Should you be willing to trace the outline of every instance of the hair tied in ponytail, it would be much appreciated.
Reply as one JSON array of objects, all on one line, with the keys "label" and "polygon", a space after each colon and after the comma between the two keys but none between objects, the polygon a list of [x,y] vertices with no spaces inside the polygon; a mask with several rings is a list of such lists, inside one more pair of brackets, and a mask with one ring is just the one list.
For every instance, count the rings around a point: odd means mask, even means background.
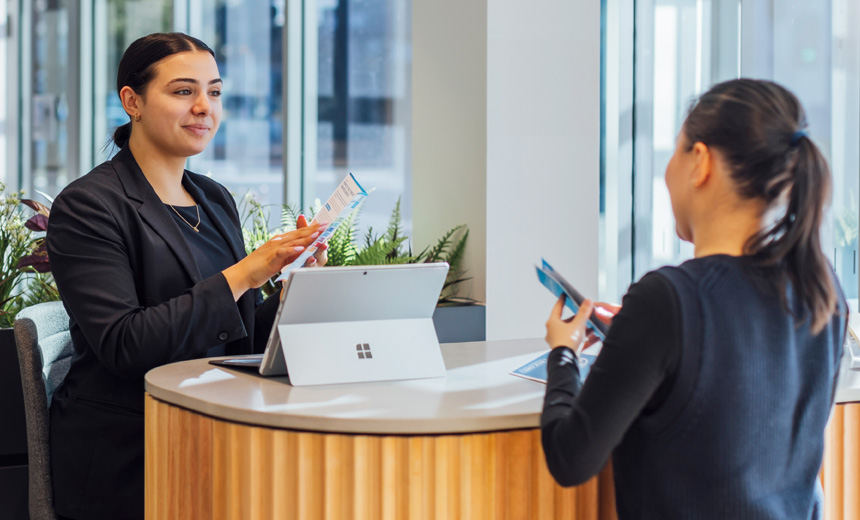
[{"label": "hair tied in ponytail", "polygon": [[801,129],[796,131],[793,135],[791,139],[790,145],[792,148],[796,146],[802,138],[809,136],[806,130]]}]

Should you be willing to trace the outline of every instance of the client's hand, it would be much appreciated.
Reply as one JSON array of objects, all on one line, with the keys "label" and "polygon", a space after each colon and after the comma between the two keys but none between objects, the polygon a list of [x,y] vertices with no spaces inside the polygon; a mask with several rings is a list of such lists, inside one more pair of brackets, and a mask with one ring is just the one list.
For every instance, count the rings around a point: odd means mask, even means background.
[{"label": "client's hand", "polygon": [[258,288],[287,265],[293,261],[317,238],[324,228],[318,224],[312,224],[299,229],[275,236],[239,262],[222,271],[236,301],[247,289]]},{"label": "client's hand", "polygon": [[595,312],[595,316],[601,321],[607,324],[611,325],[613,318],[621,309],[621,305],[602,302],[594,302]]},{"label": "client's hand", "polygon": [[594,308],[594,304],[588,299],[582,302],[578,313],[568,319],[562,319],[562,315],[565,304],[565,296],[561,296],[557,301],[546,324],[547,333],[545,338],[550,348],[564,346],[572,348],[578,355],[586,341],[586,323]]},{"label": "client's hand", "polygon": [[[328,244],[322,244],[316,251],[313,256],[306,261],[305,267],[322,267],[326,265],[327,261],[327,252]],[[309,225],[307,219],[304,215],[299,215],[296,221],[296,225],[297,229],[303,229]],[[327,226],[322,223],[322,227]]]}]

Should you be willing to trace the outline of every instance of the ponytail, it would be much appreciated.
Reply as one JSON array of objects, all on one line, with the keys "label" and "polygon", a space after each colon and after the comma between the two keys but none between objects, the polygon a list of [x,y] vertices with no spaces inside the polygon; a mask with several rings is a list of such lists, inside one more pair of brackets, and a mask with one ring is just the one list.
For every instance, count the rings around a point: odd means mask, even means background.
[{"label": "ponytail", "polygon": [[[806,136],[800,136],[795,145],[791,146],[787,167],[791,180],[785,214],[773,225],[750,238],[745,248],[747,253],[754,255],[760,264],[765,266],[784,265],[786,275],[798,296],[810,313],[813,333],[819,333],[831,318],[837,307],[837,296],[832,273],[828,261],[820,248],[820,231],[826,201],[830,199],[831,177],[827,163],[817,146]],[[785,279],[778,281],[782,295],[786,294]]]},{"label": "ponytail", "polygon": [[131,132],[132,124],[133,123],[129,122],[116,128],[114,132],[112,137],[113,141],[117,148],[123,148],[128,142],[130,138]]},{"label": "ponytail", "polygon": [[[744,253],[753,257],[757,265],[775,268],[769,270],[787,308],[789,284],[809,315],[812,332],[818,334],[838,310],[837,282],[827,259],[821,250],[820,229],[826,204],[830,199],[832,181],[827,163],[820,151],[803,129],[806,125],[805,113],[798,99],[790,91],[772,82],[739,78],[716,85],[694,102],[689,111],[683,130],[689,146],[701,142],[722,152],[740,196],[748,199],[757,198],[763,200],[768,208],[785,207],[784,215],[751,237],[745,245]],[[798,317],[801,309],[787,309]]]}]

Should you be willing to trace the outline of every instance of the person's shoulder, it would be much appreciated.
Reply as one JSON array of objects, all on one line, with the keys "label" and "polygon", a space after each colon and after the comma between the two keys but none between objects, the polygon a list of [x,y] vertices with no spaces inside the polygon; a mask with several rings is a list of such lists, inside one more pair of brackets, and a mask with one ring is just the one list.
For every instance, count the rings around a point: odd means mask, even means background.
[{"label": "person's shoulder", "polygon": [[677,267],[665,267],[660,269],[646,273],[641,279],[630,286],[624,297],[623,308],[632,303],[635,307],[640,307],[651,309],[665,309],[670,308],[672,304],[677,301],[677,292],[666,273],[673,269],[677,270]]},{"label": "person's shoulder", "polygon": [[117,175],[115,168],[111,161],[106,161],[95,167],[88,173],[72,181],[62,189],[54,201],[54,205],[65,200],[75,198],[82,195],[87,194],[102,200],[110,198],[112,194],[122,192],[122,187]]},{"label": "person's shoulder", "polygon": [[685,286],[703,288],[726,279],[739,276],[743,277],[749,275],[750,263],[748,257],[739,257],[719,254],[690,259],[676,266],[669,265],[661,267],[648,273],[662,277],[677,289]]}]

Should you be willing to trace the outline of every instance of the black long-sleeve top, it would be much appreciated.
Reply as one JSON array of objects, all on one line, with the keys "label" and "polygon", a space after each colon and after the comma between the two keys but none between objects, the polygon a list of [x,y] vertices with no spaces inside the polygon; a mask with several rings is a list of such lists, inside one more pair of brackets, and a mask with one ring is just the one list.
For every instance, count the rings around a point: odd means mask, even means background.
[{"label": "black long-sleeve top", "polygon": [[[813,335],[809,313],[790,283],[783,291],[776,282],[780,267],[760,267],[752,258],[713,255],[652,272],[631,287],[583,386],[572,350],[558,347],[549,356],[547,390],[542,417],[542,441],[548,468],[561,485],[579,484],[599,472],[611,455],[618,516],[622,518],[772,519],[821,517],[821,502],[819,475],[824,445],[824,430],[833,401],[845,332],[847,306],[840,295],[837,310],[823,330]],[[834,274],[831,281],[839,292]]]},{"label": "black long-sleeve top", "polygon": [[590,383],[583,389],[573,351],[565,347],[554,348],[548,359],[548,384],[541,421],[544,441],[558,449],[548,463],[553,474],[561,485],[575,485],[586,481],[601,470],[631,424],[640,414],[659,407],[670,389],[679,365],[681,350],[680,327],[678,321],[678,301],[673,289],[663,277],[650,273],[631,286],[623,299],[621,311],[614,317],[611,331],[589,375]]}]

